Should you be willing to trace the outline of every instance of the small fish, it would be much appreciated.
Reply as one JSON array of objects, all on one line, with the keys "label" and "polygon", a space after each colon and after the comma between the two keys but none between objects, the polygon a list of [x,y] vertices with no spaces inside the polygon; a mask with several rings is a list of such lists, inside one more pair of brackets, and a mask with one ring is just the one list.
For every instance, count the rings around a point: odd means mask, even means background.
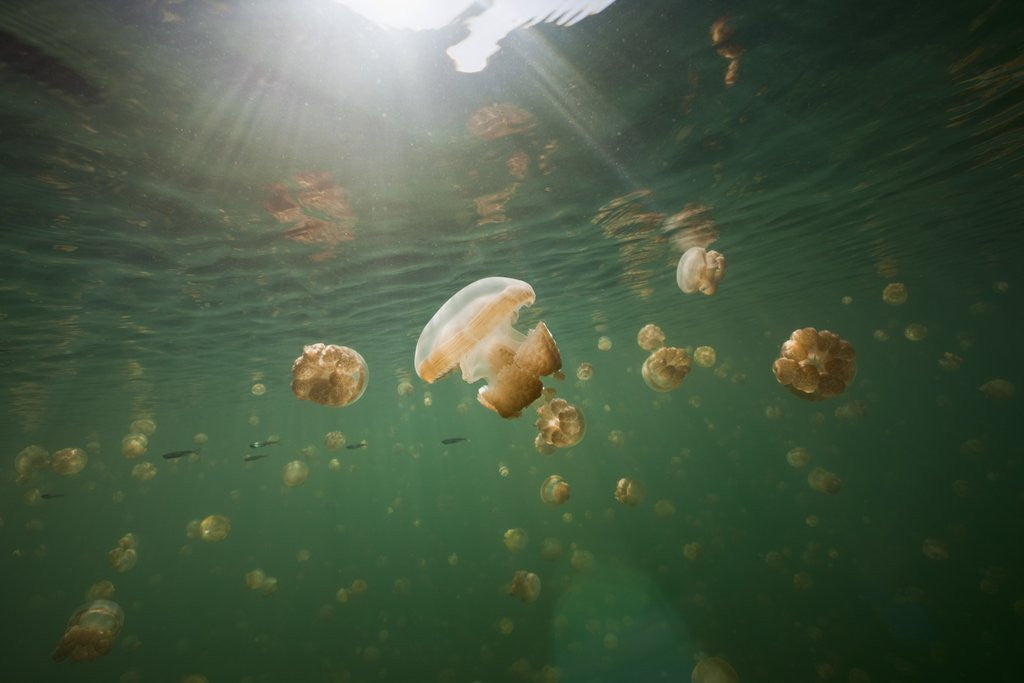
[{"label": "small fish", "polygon": [[242,459],[246,462],[249,462],[257,460],[268,457],[268,454],[248,454]]},{"label": "small fish", "polygon": [[351,450],[364,448],[368,446],[368,442],[365,440],[360,441],[360,442],[347,445],[345,448]]},{"label": "small fish", "polygon": [[197,455],[200,453],[196,450],[183,450],[179,451],[169,452],[162,455],[162,459],[174,459],[183,457],[195,454]]},{"label": "small fish", "polygon": [[276,444],[280,442],[280,437],[272,436],[262,441],[255,441],[249,444],[249,447],[254,449],[272,445]]},{"label": "small fish", "polygon": [[52,499],[65,497],[65,494],[53,493],[40,493],[40,497],[44,499]]},{"label": "small fish", "polygon": [[468,441],[468,438],[464,437],[451,437],[440,440],[442,444],[447,445]]}]

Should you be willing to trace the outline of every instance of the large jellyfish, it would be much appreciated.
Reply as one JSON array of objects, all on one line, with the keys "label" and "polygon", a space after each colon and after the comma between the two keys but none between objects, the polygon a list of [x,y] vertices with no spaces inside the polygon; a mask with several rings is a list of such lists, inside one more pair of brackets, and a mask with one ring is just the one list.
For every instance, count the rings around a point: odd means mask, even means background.
[{"label": "large jellyfish", "polygon": [[642,367],[642,376],[645,382],[650,388],[660,392],[666,392],[678,388],[689,372],[691,367],[691,359],[684,349],[673,347],[662,347],[653,352],[645,361]]},{"label": "large jellyfish", "polygon": [[52,654],[53,661],[61,661],[70,656],[76,662],[93,660],[108,653],[111,649],[117,636],[123,627],[125,619],[122,608],[116,603],[105,599],[100,599],[88,603],[78,608],[70,619],[60,642]]},{"label": "large jellyfish", "polygon": [[788,387],[797,396],[813,400],[825,399],[842,393],[856,374],[856,353],[850,343],[829,331],[808,327],[795,330],[781,348],[780,357],[773,363],[773,371],[779,383]]},{"label": "large jellyfish", "polygon": [[291,386],[293,392],[300,400],[308,400],[324,405],[343,407],[352,403],[360,398],[365,390],[368,379],[368,368],[365,360],[358,352],[348,347],[317,343],[304,347],[303,354],[294,361],[292,369],[293,380]]},{"label": "large jellyfish", "polygon": [[725,258],[721,253],[713,250],[709,251],[702,247],[691,247],[682,256],[677,264],[676,280],[680,290],[687,294],[693,293],[698,291],[709,296],[715,294],[717,288],[725,273]]},{"label": "large jellyfish", "polygon": [[512,327],[521,307],[531,305],[536,298],[532,287],[525,282],[503,277],[491,277],[479,280],[461,289],[437,311],[421,332],[415,352],[414,363],[418,375],[431,384],[459,366],[466,382],[472,383],[484,377],[489,382],[478,391],[478,402],[505,418],[518,417],[523,409],[539,397],[543,387],[539,378],[560,371],[561,359],[556,343],[543,321],[525,335]]}]

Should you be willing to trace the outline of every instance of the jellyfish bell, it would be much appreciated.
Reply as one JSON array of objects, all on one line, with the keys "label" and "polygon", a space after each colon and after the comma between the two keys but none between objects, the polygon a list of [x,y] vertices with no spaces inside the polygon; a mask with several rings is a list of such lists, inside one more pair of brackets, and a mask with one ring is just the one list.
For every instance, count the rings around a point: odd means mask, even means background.
[{"label": "jellyfish bell", "polygon": [[537,409],[538,418],[535,424],[538,429],[538,435],[535,445],[541,453],[546,453],[538,444],[538,440],[550,446],[558,448],[570,447],[576,444],[583,438],[585,431],[585,423],[583,415],[579,409],[560,398],[554,398]]},{"label": "jellyfish bell", "polygon": [[852,381],[856,373],[856,353],[851,344],[830,331],[806,327],[794,331],[781,347],[780,356],[773,364],[773,371],[779,383],[787,387],[797,396],[811,400],[822,400],[842,393]]},{"label": "jellyfish bell", "polygon": [[653,351],[663,346],[665,341],[665,334],[657,324],[649,323],[639,330],[637,337],[638,346],[642,349],[648,351]]},{"label": "jellyfish bell", "polygon": [[561,475],[550,475],[542,484],[540,491],[541,500],[549,505],[556,506],[563,504],[570,498],[570,486]]},{"label": "jellyfish bell", "polygon": [[305,346],[302,354],[293,362],[291,389],[297,398],[314,402],[323,405],[342,407],[357,401],[364,393],[368,379],[368,369],[365,359],[356,351],[349,347],[320,343]]},{"label": "jellyfish bell", "polygon": [[691,359],[684,349],[673,347],[662,347],[653,352],[645,361],[642,367],[642,376],[645,382],[651,389],[661,392],[667,392],[677,388],[689,373],[691,365]]},{"label": "jellyfish bell", "polygon": [[691,679],[692,683],[739,683],[740,679],[734,668],[730,665],[728,661],[718,657],[708,657],[699,661],[694,667],[691,674]]},{"label": "jellyfish bell", "polygon": [[61,475],[69,476],[77,474],[84,469],[88,461],[88,457],[86,453],[83,449],[75,447],[76,448],[63,448],[54,453],[52,457],[52,467],[54,471]]},{"label": "jellyfish bell", "polygon": [[518,417],[523,409],[539,397],[544,389],[539,377],[556,373],[561,367],[561,358],[557,345],[543,321],[525,335],[512,327],[520,309],[535,302],[535,291],[526,282],[504,277],[489,277],[477,281],[463,288],[442,305],[423,329],[416,347],[414,361],[417,374],[431,384],[459,367],[465,382],[473,383],[483,378],[489,382],[478,391],[478,402],[505,418]]},{"label": "jellyfish bell", "polygon": [[509,585],[507,591],[509,595],[517,597],[525,603],[530,603],[536,600],[540,593],[541,587],[539,576],[534,573],[523,570],[517,570],[514,575],[512,581]]},{"label": "jellyfish bell", "polygon": [[117,603],[104,599],[98,599],[80,606],[71,617],[61,640],[52,654],[52,659],[58,662],[70,657],[75,661],[90,661],[108,653],[111,649],[117,636],[123,627],[125,619],[123,610]]},{"label": "jellyfish bell", "polygon": [[688,249],[681,257],[677,266],[676,279],[678,287],[687,295],[698,291],[709,296],[715,294],[717,288],[725,273],[725,257],[715,250],[709,251],[702,247],[695,246]]}]

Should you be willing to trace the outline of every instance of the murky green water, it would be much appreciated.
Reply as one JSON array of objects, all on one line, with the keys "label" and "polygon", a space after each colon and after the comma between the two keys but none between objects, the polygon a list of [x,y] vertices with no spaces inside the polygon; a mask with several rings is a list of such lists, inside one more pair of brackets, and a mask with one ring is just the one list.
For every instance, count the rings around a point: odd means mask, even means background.
[{"label": "murky green water", "polygon": [[[443,50],[466,35],[458,24],[434,32],[386,32],[334,2],[67,2],[6,3],[0,13],[0,133],[3,137],[0,302],[0,431],[7,460],[0,481],[4,680],[241,681],[685,681],[700,657],[726,658],[744,681],[1017,681],[1024,630],[1021,397],[991,397],[978,388],[996,378],[1021,388],[1023,14],[1015,3],[711,3],[623,0],[567,29],[547,24],[510,34],[482,73],[457,73]],[[543,456],[534,447],[537,402],[510,421],[485,409],[457,374],[429,386],[416,376],[412,357],[421,329],[451,294],[479,278],[498,275],[530,282],[537,296],[516,325],[524,331],[544,320],[560,347],[566,379],[543,379],[586,416],[581,443]],[[771,367],[789,333],[804,326],[833,330],[857,349],[857,377],[841,396],[803,401],[777,382]],[[360,401],[341,409],[297,401],[290,389],[292,361],[312,342],[348,345],[366,357],[371,381]],[[51,662],[64,625],[95,582],[111,580],[126,623],[110,653],[90,663]],[[683,295],[674,281],[679,253],[665,227],[701,224],[715,228],[728,271],[715,296]],[[637,331],[656,322],[674,347],[714,346],[715,367],[694,367],[678,390],[657,394],[643,383]],[[18,479],[14,458],[28,446],[91,448],[84,471],[65,477],[48,468]],[[214,513],[232,521],[223,542],[189,539],[185,526]],[[140,417],[156,424],[143,457],[126,459],[120,445]],[[516,570],[536,572],[543,590],[531,604],[505,594]],[[119,574],[106,556],[129,531],[138,537],[137,565]],[[572,498],[555,508],[540,501],[541,482],[554,473],[569,481]],[[632,508],[612,496],[622,476],[644,484],[644,501]],[[807,485],[815,466],[837,474],[842,490],[830,496]],[[275,594],[247,590],[244,575],[257,567],[278,580]],[[281,482],[288,461],[306,461],[309,479],[292,489]],[[165,461],[160,454],[191,448],[197,433],[209,436],[199,456]],[[335,429],[366,448],[329,450],[324,436]],[[907,302],[889,306],[881,293],[893,281],[906,285]],[[525,529],[527,546],[513,554],[502,541],[507,529]],[[795,446],[812,454],[805,468],[786,463]],[[158,469],[148,482],[131,474],[144,461]],[[256,451],[247,444],[273,435],[282,442]],[[546,538],[561,543],[561,555],[545,559]],[[593,365],[592,379],[575,378],[581,362]],[[927,329],[917,342],[904,335],[913,324]]]}]

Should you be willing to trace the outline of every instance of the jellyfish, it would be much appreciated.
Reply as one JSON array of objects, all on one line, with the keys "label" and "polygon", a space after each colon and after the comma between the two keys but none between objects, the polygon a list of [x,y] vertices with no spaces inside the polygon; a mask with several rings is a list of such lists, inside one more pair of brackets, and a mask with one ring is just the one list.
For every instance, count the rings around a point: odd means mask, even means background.
[{"label": "jellyfish", "polygon": [[940,561],[948,559],[949,556],[946,544],[939,540],[931,538],[927,538],[923,540],[921,547],[922,552],[928,559]]},{"label": "jellyfish", "polygon": [[134,459],[144,455],[148,447],[148,439],[146,435],[141,433],[131,433],[122,438],[121,451],[125,458]]},{"label": "jellyfish", "polygon": [[85,451],[80,448],[65,448],[59,450],[52,455],[52,467],[55,472],[62,475],[68,476],[77,474],[83,470],[88,461],[88,457]]},{"label": "jellyfish", "polygon": [[701,367],[712,367],[716,361],[716,352],[714,348],[710,346],[699,346],[694,351],[693,358],[697,365]]},{"label": "jellyfish", "polygon": [[918,323],[909,323],[904,330],[904,337],[910,341],[921,341],[927,337],[928,329],[925,325]]},{"label": "jellyfish", "polygon": [[263,396],[266,392],[266,388],[264,384],[260,383],[256,383],[251,386],[250,392],[255,396]]},{"label": "jellyfish", "polygon": [[86,594],[86,599],[91,601],[99,599],[109,599],[115,594],[115,586],[110,580],[102,580],[91,585]]},{"label": "jellyfish", "polygon": [[842,481],[836,474],[819,467],[813,469],[808,475],[808,483],[811,488],[821,493],[828,494],[835,494],[841,491]]},{"label": "jellyfish", "polygon": [[814,400],[820,400],[840,394],[845,390],[856,374],[856,353],[850,343],[831,332],[808,327],[794,331],[781,347],[780,356],[773,364],[773,371],[779,383],[787,387],[799,397]]},{"label": "jellyfish", "polygon": [[217,514],[213,514],[204,518],[200,523],[199,536],[202,540],[209,542],[218,542],[223,540],[227,537],[231,527],[231,523],[229,518],[223,515]]},{"label": "jellyfish", "polygon": [[108,553],[108,563],[119,572],[123,573],[133,568],[137,561],[138,557],[137,553],[138,541],[138,537],[133,533],[129,532],[121,537],[118,542],[118,546]]},{"label": "jellyfish", "polygon": [[702,247],[691,247],[682,256],[677,264],[676,280],[680,290],[687,294],[699,291],[706,295],[713,295],[717,290],[718,285],[725,275],[725,257],[715,250],[709,251]]},{"label": "jellyfish", "polygon": [[503,542],[510,552],[517,553],[522,551],[526,546],[528,542],[528,535],[525,530],[518,528],[510,528],[503,533]]},{"label": "jellyfish", "polygon": [[28,479],[34,471],[45,469],[50,467],[50,457],[48,452],[40,446],[31,444],[18,453],[15,459],[15,468],[20,480],[24,481]]},{"label": "jellyfish", "polygon": [[552,561],[559,559],[563,552],[562,542],[555,538],[547,537],[541,542],[541,555],[545,560]]},{"label": "jellyfish", "polygon": [[323,405],[342,407],[351,404],[360,398],[365,390],[368,379],[368,369],[364,358],[356,351],[348,347],[318,343],[304,346],[303,354],[293,362],[291,391],[301,400],[308,400]]},{"label": "jellyfish", "polygon": [[463,380],[471,384],[484,377],[489,382],[478,390],[478,401],[504,418],[518,417],[523,409],[539,397],[543,388],[539,377],[556,373],[561,367],[561,358],[557,346],[543,321],[525,335],[511,327],[520,308],[531,305],[535,299],[534,289],[526,282],[502,277],[489,277],[477,281],[463,288],[442,305],[423,329],[416,347],[414,360],[417,374],[428,383],[433,383],[457,367],[461,368]]},{"label": "jellyfish", "polygon": [[563,504],[570,498],[570,485],[559,475],[550,475],[542,484],[540,491],[541,500],[549,505],[556,506]]},{"label": "jellyfish", "polygon": [[581,440],[585,431],[585,425],[583,415],[579,409],[560,398],[554,398],[537,409],[538,418],[535,424],[539,431],[539,437],[548,445],[560,448],[573,446]]},{"label": "jellyfish", "polygon": [[70,656],[76,662],[93,660],[108,653],[111,649],[117,636],[123,627],[125,618],[122,608],[117,603],[104,599],[98,599],[85,604],[78,608],[69,620],[66,630],[52,655],[53,661],[61,661]]},{"label": "jellyfish", "polygon": [[708,657],[699,661],[692,670],[691,677],[691,683],[739,683],[739,677],[735,670],[726,660],[716,657]]},{"label": "jellyfish", "polygon": [[608,351],[612,349],[613,343],[611,339],[607,336],[602,336],[598,339],[597,348],[601,351]]},{"label": "jellyfish", "polygon": [[131,476],[141,481],[148,481],[155,477],[158,471],[155,465],[149,462],[144,462],[134,465],[131,471]]},{"label": "jellyfish", "polygon": [[133,421],[130,426],[129,431],[132,433],[140,433],[151,437],[156,431],[156,424],[152,419],[146,418],[140,418]]},{"label": "jellyfish", "polygon": [[284,466],[282,474],[282,479],[285,485],[289,487],[295,487],[299,486],[305,482],[309,474],[309,467],[303,460],[294,460],[289,462]]},{"label": "jellyfish", "polygon": [[990,399],[999,401],[1012,399],[1016,391],[1014,385],[1005,379],[997,378],[987,381],[978,388],[984,395]]},{"label": "jellyfish", "polygon": [[627,477],[623,477],[618,480],[614,493],[614,498],[618,503],[633,506],[640,504],[643,500],[645,492],[643,486],[639,483]]},{"label": "jellyfish", "polygon": [[265,572],[261,569],[257,568],[250,571],[245,574],[244,579],[246,587],[252,590],[257,590],[261,589],[266,579]]},{"label": "jellyfish", "polygon": [[525,603],[530,603],[536,600],[540,593],[541,587],[541,583],[539,577],[534,573],[523,570],[517,570],[514,575],[512,581],[509,585],[507,591],[509,595],[517,597]]},{"label": "jellyfish", "polygon": [[688,560],[693,561],[699,559],[703,553],[703,547],[701,543],[695,541],[684,544],[682,549],[684,557]]},{"label": "jellyfish", "polygon": [[341,448],[346,444],[346,439],[343,433],[339,431],[331,431],[326,434],[324,442],[325,443],[325,447],[331,450],[336,450]]},{"label": "jellyfish", "polygon": [[639,330],[637,337],[637,343],[640,348],[647,351],[652,351],[664,346],[665,339],[665,335],[661,328],[653,323],[649,323]]},{"label": "jellyfish", "polygon": [[883,300],[887,304],[895,306],[904,304],[907,301],[908,295],[906,287],[903,283],[894,282],[889,284],[884,288],[882,296]]},{"label": "jellyfish", "polygon": [[786,459],[790,466],[798,469],[806,466],[811,461],[811,454],[805,447],[794,447],[787,452]]},{"label": "jellyfish", "polygon": [[592,552],[585,549],[575,548],[570,558],[570,564],[577,572],[586,572],[592,570],[595,562],[595,558]]},{"label": "jellyfish", "polygon": [[591,364],[587,362],[582,362],[577,369],[576,374],[579,381],[589,381],[593,375],[593,368]]},{"label": "jellyfish", "polygon": [[661,392],[666,392],[678,388],[689,372],[691,365],[691,360],[685,350],[674,347],[663,347],[653,352],[645,361],[642,367],[642,375],[645,382],[651,389]]}]

